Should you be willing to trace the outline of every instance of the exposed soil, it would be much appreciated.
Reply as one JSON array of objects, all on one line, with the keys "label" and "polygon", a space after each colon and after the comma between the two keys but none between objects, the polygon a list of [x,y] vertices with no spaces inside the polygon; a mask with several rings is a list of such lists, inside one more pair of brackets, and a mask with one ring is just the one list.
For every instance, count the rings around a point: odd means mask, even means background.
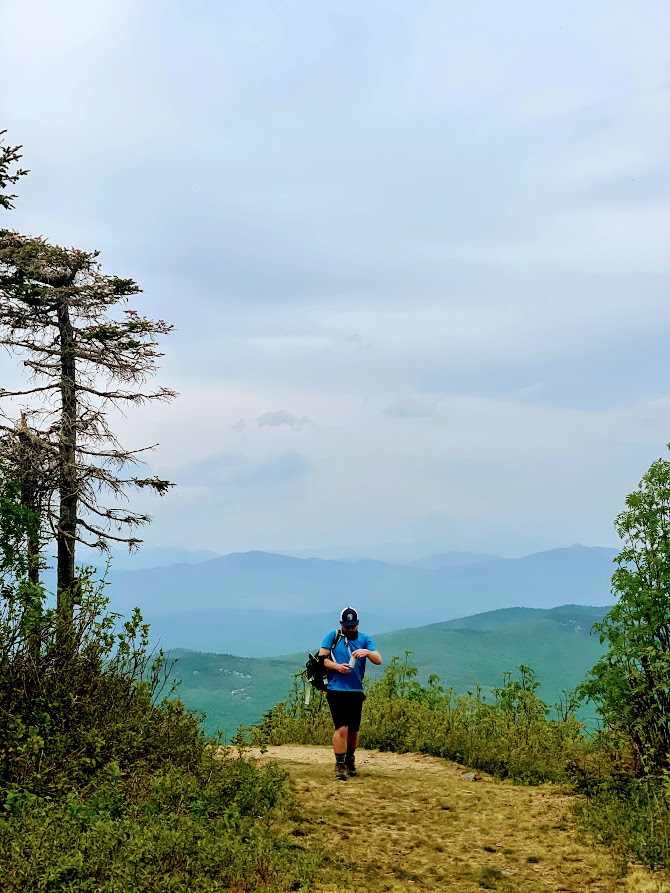
[{"label": "exposed soil", "polygon": [[[424,754],[398,754],[361,749],[356,752],[356,761],[358,769],[364,772],[370,769],[396,770],[411,769],[419,769],[423,772],[443,773],[452,770],[458,773],[465,771],[454,764]],[[264,755],[256,748],[250,753],[258,759],[318,765],[333,766],[333,754],[330,748],[315,746],[293,745],[270,746]]]},{"label": "exposed soil", "polygon": [[275,760],[288,771],[302,808],[302,818],[293,832],[300,847],[328,853],[327,869],[322,870],[312,893],[340,893],[344,889],[362,889],[366,892],[426,890],[480,893],[481,889],[517,893],[668,893],[670,888],[663,878],[633,866],[624,877],[605,848],[582,838],[571,816],[572,795],[555,786],[520,787],[477,772],[475,779],[465,777],[466,767],[428,756],[359,750],[357,754],[358,777],[343,782],[333,779],[333,753],[326,747],[286,745],[252,753],[260,761]]}]

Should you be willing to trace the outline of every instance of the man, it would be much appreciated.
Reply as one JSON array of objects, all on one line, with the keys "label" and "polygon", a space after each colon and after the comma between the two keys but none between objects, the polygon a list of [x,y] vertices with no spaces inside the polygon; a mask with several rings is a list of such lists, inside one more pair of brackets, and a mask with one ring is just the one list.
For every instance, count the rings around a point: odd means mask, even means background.
[{"label": "man", "polygon": [[356,610],[348,606],[341,612],[340,621],[342,636],[333,648],[337,633],[334,629],[325,636],[318,656],[323,657],[328,678],[327,697],[335,729],[332,741],[335,758],[335,779],[344,781],[350,776],[356,776],[355,757],[364,696],[363,681],[367,659],[378,667],[383,661],[372,639],[358,630],[359,620]]}]

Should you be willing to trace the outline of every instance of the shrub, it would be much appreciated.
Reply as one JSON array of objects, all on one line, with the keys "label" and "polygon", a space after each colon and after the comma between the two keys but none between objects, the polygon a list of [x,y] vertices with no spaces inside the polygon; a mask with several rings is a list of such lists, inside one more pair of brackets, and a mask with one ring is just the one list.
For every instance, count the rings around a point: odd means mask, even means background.
[{"label": "shrub", "polygon": [[46,609],[44,592],[27,578],[28,565],[21,553],[26,518],[23,512],[6,510],[16,505],[16,490],[0,482],[0,532],[3,536],[0,561],[0,873],[2,890],[53,893],[188,891],[252,891],[308,888],[315,858],[281,832],[296,807],[285,776],[275,765],[264,767],[220,749],[203,735],[198,716],[186,711],[179,699],[162,697],[168,670],[163,655],[148,652],[148,628],[137,611],[118,631],[118,617],[109,613],[102,587],[83,574],[76,588],[73,616],[64,628],[55,613]]},{"label": "shrub", "polygon": [[10,791],[0,823],[0,863],[3,867],[3,892],[32,890],[113,893],[167,891],[242,891],[299,889],[308,887],[314,859],[274,827],[285,810],[293,805],[282,774],[275,766],[260,768],[240,758],[223,761],[203,751],[201,763],[188,771],[171,766],[153,774],[140,767],[124,774],[114,765],[82,794],[74,791],[55,800]]},{"label": "shrub", "polygon": [[599,840],[609,846],[619,858],[623,866],[632,858],[649,868],[670,871],[670,790],[667,777],[650,776],[637,778],[629,773],[619,772],[591,787],[577,804],[576,813],[582,824]]}]

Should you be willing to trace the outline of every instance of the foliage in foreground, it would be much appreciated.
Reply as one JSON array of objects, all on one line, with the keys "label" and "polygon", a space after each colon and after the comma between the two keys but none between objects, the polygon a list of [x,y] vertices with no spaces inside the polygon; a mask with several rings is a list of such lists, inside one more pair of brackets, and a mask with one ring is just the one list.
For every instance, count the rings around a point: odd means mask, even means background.
[{"label": "foliage in foreground", "polygon": [[4,891],[103,891],[109,893],[168,891],[241,891],[302,889],[309,881],[311,860],[293,841],[277,833],[276,823],[291,804],[283,773],[272,765],[261,769],[242,759],[221,760],[203,750],[189,768],[170,766],[165,753],[166,768],[152,773],[140,765],[124,772],[113,764],[82,792],[73,790],[63,797],[52,799],[10,792],[0,824],[0,858]]},{"label": "foliage in foreground", "polygon": [[657,775],[670,767],[670,461],[659,459],[652,464],[640,483],[639,488],[626,498],[626,509],[616,518],[615,527],[625,546],[616,559],[617,569],[612,578],[612,587],[619,600],[596,628],[608,648],[600,661],[594,666],[582,687],[582,693],[595,703],[607,728],[618,731],[627,738],[636,757],[640,771]]},{"label": "foliage in foreground", "polygon": [[[275,767],[260,768],[238,756],[223,759],[202,733],[197,717],[187,712],[177,699],[153,703],[161,681],[156,663],[147,669],[141,642],[137,648],[132,640],[139,617],[117,638],[113,655],[100,644],[111,645],[115,635],[96,617],[100,602],[85,603],[76,616],[77,649],[65,659],[47,648],[32,660],[5,660],[2,693],[2,746],[0,767],[5,812],[0,820],[0,862],[4,871],[3,890],[85,891],[232,890],[299,889],[309,876],[310,859],[277,832],[294,803],[284,775]],[[8,677],[18,682],[13,689],[6,685]]]},{"label": "foliage in foreground", "polygon": [[308,884],[313,858],[281,833],[295,806],[284,774],[274,766],[263,768],[229,752],[223,760],[215,745],[204,736],[197,716],[186,711],[177,699],[160,699],[167,668],[162,655],[147,653],[148,629],[137,612],[119,631],[100,588],[81,578],[72,620],[64,629],[58,612],[46,609],[43,591],[27,581],[23,532],[28,519],[16,506],[17,490],[0,478],[0,508],[11,535],[4,539],[0,573],[0,885],[3,891],[58,893],[186,891],[247,891],[299,889]]},{"label": "foliage in foreground", "polygon": [[576,812],[583,825],[602,842],[607,844],[621,862],[624,869],[629,859],[634,859],[650,869],[661,869],[670,873],[670,788],[667,777],[657,776],[637,777],[629,773],[615,773],[612,777],[592,785],[584,791],[586,796],[577,803]]},{"label": "foliage in foreground", "polygon": [[85,891],[230,890],[240,891],[299,889],[309,878],[311,858],[278,832],[295,805],[283,773],[274,766],[262,768],[230,753],[225,760],[203,735],[197,716],[186,712],[178,699],[154,703],[161,684],[160,659],[148,665],[142,634],[136,643],[139,616],[119,635],[112,632],[110,616],[100,617],[101,598],[92,593],[75,614],[76,642],[68,655],[43,643],[39,653],[4,654],[1,709],[2,737],[0,764],[4,809],[0,823],[0,863],[3,867],[3,890]]},{"label": "foliage in foreground", "polygon": [[651,464],[636,490],[626,498],[626,508],[616,517],[615,526],[623,545],[611,583],[618,602],[595,628],[608,649],[581,686],[580,693],[595,704],[611,737],[618,736],[621,750],[631,755],[625,770],[598,782],[588,778],[577,780],[587,797],[581,808],[582,821],[623,860],[632,856],[650,868],[670,869],[670,584],[670,461],[659,459]]},{"label": "foliage in foreground", "polygon": [[[175,700],[159,701],[165,676],[164,657],[147,653],[148,631],[137,611],[120,632],[100,588],[76,570],[75,552],[78,541],[106,549],[109,540],[137,544],[132,531],[149,517],[117,504],[102,505],[101,493],[123,498],[129,488],[147,488],[161,494],[171,485],[165,480],[119,475],[121,469],[138,461],[138,451],[121,447],[109,427],[105,409],[173,397],[167,388],[147,392],[143,386],[158,358],[156,338],[172,327],[123,309],[126,298],[139,292],[133,281],[103,274],[96,253],[61,247],[0,228],[0,343],[19,354],[35,380],[17,392],[0,391],[4,398],[30,398],[17,425],[0,423],[0,699],[0,888],[4,891],[58,893],[152,893],[162,891],[242,891],[299,889],[307,883],[311,859],[278,832],[293,801],[284,776],[275,766],[262,769],[240,757],[223,759],[203,734],[198,719]],[[27,172],[18,169],[19,147],[5,147],[0,130],[0,209],[12,209],[14,197],[5,191]],[[53,536],[58,547],[56,609],[48,609],[40,580],[42,544]]]}]

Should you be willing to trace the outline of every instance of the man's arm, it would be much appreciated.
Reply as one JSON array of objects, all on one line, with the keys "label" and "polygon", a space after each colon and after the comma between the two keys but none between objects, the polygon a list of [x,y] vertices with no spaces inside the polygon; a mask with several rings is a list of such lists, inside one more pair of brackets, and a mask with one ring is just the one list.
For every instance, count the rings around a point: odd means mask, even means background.
[{"label": "man's arm", "polygon": [[378,666],[383,662],[380,653],[376,650],[370,650],[365,648],[361,648],[353,652],[353,657],[357,658],[367,658],[374,664]]},{"label": "man's arm", "polygon": [[[324,657],[324,667],[333,671],[344,673],[349,673],[350,669],[348,663],[338,664],[330,658],[330,651],[324,647],[320,648],[317,657]],[[381,664],[381,657],[380,662]]]}]

